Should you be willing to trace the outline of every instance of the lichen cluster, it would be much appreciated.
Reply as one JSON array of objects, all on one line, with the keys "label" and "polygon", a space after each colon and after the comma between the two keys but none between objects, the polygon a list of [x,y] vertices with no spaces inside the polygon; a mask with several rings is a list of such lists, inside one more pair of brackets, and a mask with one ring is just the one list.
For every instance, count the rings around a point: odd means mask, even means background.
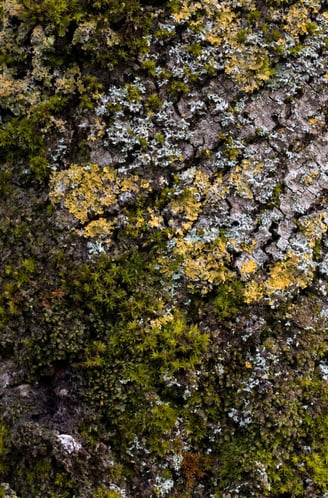
[{"label": "lichen cluster", "polygon": [[1,0],[0,74],[0,175],[1,206],[0,351],[0,496],[109,498],[126,497],[328,497],[327,285],[328,259],[326,194],[328,187],[327,154],[328,17],[323,1],[173,0],[168,2],[33,0]]}]

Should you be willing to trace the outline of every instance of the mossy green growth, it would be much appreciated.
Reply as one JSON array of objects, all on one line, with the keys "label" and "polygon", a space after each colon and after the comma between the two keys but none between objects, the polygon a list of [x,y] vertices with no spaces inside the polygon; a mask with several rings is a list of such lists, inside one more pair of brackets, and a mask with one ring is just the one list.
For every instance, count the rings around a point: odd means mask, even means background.
[{"label": "mossy green growth", "polygon": [[77,488],[70,477],[70,473],[58,468],[54,459],[50,456],[37,455],[37,457],[31,457],[29,462],[25,462],[22,466],[20,458],[13,450],[9,456],[12,460],[10,463],[12,467],[17,458],[19,463],[15,466],[16,482],[20,490],[20,496],[27,496],[29,495],[39,497],[54,498],[59,496],[62,498],[69,498],[73,496]]},{"label": "mossy green growth", "polygon": [[165,387],[168,378],[183,378],[191,376],[201,362],[208,345],[208,336],[194,324],[189,322],[179,310],[172,312],[165,311],[164,293],[157,273],[147,255],[146,259],[140,257],[140,253],[133,253],[113,262],[108,258],[100,258],[95,267],[83,266],[70,282],[70,294],[82,307],[86,306],[94,316],[102,317],[94,331],[95,337],[85,350],[86,358],[80,365],[88,379],[88,387],[84,394],[91,404],[100,410],[107,426],[118,438],[113,439],[113,448],[123,462],[127,460],[125,453],[127,447],[137,438],[143,439],[154,457],[162,457],[173,449],[177,443],[173,435],[175,431],[179,412],[176,407],[175,393],[169,386]]},{"label": "mossy green growth", "polygon": [[127,99],[129,103],[137,102],[141,100],[141,93],[139,89],[136,85],[130,84],[126,84],[125,89],[126,87],[127,93]]},{"label": "mossy green growth", "polygon": [[268,204],[269,204],[269,207],[278,207],[279,209],[280,203],[280,196],[283,192],[283,186],[281,183],[277,183],[273,189],[272,191],[271,198]]},{"label": "mossy green growth", "polygon": [[189,90],[189,88],[187,84],[182,81],[174,80],[170,83],[169,88],[169,92],[173,97],[178,96],[184,94],[186,94]]},{"label": "mossy green growth", "polygon": [[113,489],[108,489],[104,487],[99,487],[94,493],[92,498],[121,498],[122,496],[123,495]]},{"label": "mossy green growth", "polygon": [[143,60],[141,64],[142,69],[146,71],[147,72],[149,76],[155,77],[156,75],[156,61],[152,60]]},{"label": "mossy green growth", "polygon": [[10,171],[8,171],[4,166],[3,169],[1,167],[0,172],[0,194],[2,198],[3,198],[7,197],[10,193],[11,189],[11,181],[12,175]]},{"label": "mossy green growth", "polygon": [[30,156],[30,157],[43,151],[44,145],[43,138],[39,131],[33,122],[27,118],[20,119],[18,118],[14,118],[4,125],[1,126],[0,131],[0,155],[8,160],[14,161],[23,157]]},{"label": "mossy green growth", "polygon": [[188,52],[196,57],[201,55],[202,53],[202,48],[200,44],[199,43],[195,43],[188,46]]},{"label": "mossy green growth", "polygon": [[155,93],[151,95],[146,99],[145,104],[146,109],[150,112],[155,112],[159,110],[162,107],[163,103],[158,94],[156,93]]},{"label": "mossy green growth", "polygon": [[[46,138],[50,132],[56,127],[59,113],[62,112],[67,102],[65,97],[58,95],[54,95],[32,106],[25,115],[12,118],[0,126],[0,157],[8,163],[8,171],[9,169],[9,163],[13,163],[12,169],[17,169],[17,164],[21,164],[27,160],[29,161],[28,167],[31,176],[39,181],[45,180],[48,176],[50,170],[48,166],[46,144]],[[8,177],[8,173],[3,172],[3,178]],[[24,164],[23,168],[27,165]]]},{"label": "mossy green growth", "polygon": [[6,459],[7,454],[8,450],[7,447],[8,431],[6,427],[3,423],[0,423],[0,474],[1,474],[5,471],[7,466]]},{"label": "mossy green growth", "polygon": [[239,311],[241,306],[243,306],[243,295],[244,287],[242,282],[236,279],[230,282],[219,285],[215,291],[216,295],[213,302],[213,306],[215,313],[219,320],[223,320],[234,315]]},{"label": "mossy green growth", "polygon": [[41,180],[45,179],[48,175],[50,171],[47,159],[43,156],[36,156],[31,158],[29,165],[31,170],[33,174],[37,180]]},{"label": "mossy green growth", "polygon": [[43,0],[39,1],[31,0],[22,0],[21,3],[23,8],[19,10],[19,17],[26,22],[29,26],[33,27],[39,25],[48,26],[61,37],[65,35],[70,25],[74,21],[78,21],[81,17],[83,12],[80,7],[81,3],[77,0],[70,0],[69,2],[66,0]]}]

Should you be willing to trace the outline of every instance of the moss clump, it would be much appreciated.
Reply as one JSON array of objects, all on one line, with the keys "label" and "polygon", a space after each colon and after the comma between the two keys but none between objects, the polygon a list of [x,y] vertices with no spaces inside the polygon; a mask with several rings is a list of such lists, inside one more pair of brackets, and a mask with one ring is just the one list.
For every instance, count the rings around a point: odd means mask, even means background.
[{"label": "moss clump", "polygon": [[146,101],[145,104],[146,109],[151,112],[157,111],[161,108],[163,104],[162,101],[158,95],[159,94],[153,94],[149,96]]},{"label": "moss clump", "polygon": [[118,492],[112,489],[107,489],[103,487],[101,487],[96,490],[93,496],[93,498],[120,498],[122,495]]},{"label": "moss clump", "polygon": [[244,287],[242,283],[238,280],[234,280],[228,283],[219,285],[216,290],[216,295],[213,302],[214,310],[219,320],[223,320],[237,313],[243,304],[243,295]]},{"label": "moss clump", "polygon": [[189,88],[187,84],[182,81],[173,81],[170,83],[169,90],[170,94],[173,96],[178,96],[187,93],[189,90]]},{"label": "moss clump", "polygon": [[2,475],[6,470],[7,468],[7,457],[8,449],[7,445],[8,435],[8,430],[5,425],[2,422],[0,425],[0,471]]}]

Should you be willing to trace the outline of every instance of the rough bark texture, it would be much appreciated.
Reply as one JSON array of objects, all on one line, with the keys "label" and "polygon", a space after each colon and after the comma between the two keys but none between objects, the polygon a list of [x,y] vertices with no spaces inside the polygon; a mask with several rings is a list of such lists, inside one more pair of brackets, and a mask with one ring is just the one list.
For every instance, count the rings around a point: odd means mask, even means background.
[{"label": "rough bark texture", "polygon": [[44,0],[1,0],[0,91],[1,116],[0,137],[1,251],[0,300],[0,497],[170,497],[243,498],[256,497],[328,497],[328,380],[327,303],[328,250],[327,235],[328,147],[327,110],[328,93],[328,15],[323,1],[185,0],[168,2]]}]

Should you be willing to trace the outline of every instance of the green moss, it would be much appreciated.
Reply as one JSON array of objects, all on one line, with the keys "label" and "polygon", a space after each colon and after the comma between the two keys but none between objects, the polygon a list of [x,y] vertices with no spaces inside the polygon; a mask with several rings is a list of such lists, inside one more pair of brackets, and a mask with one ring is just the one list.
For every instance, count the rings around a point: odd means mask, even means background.
[{"label": "green moss", "polygon": [[158,133],[154,135],[155,140],[160,144],[163,144],[165,142],[165,138],[164,134],[160,133]]},{"label": "green moss", "polygon": [[148,146],[148,140],[146,138],[142,137],[138,137],[138,141],[140,146],[140,149],[144,151],[147,150]]},{"label": "green moss", "polygon": [[224,152],[225,156],[230,160],[232,161],[237,159],[240,153],[240,150],[237,148],[231,147],[227,147]]},{"label": "green moss", "polygon": [[37,180],[41,180],[45,179],[48,175],[49,174],[49,170],[48,163],[45,157],[39,156],[35,156],[31,158],[29,166],[34,175]]},{"label": "green moss", "polygon": [[43,139],[34,123],[26,118],[21,119],[17,118],[13,118],[10,122],[0,128],[0,154],[10,160],[16,160],[26,156],[40,153],[43,148]]},{"label": "green moss", "polygon": [[328,488],[328,466],[327,468],[328,460],[328,451],[327,444],[321,449],[324,450],[319,453],[314,452],[309,455],[305,456],[305,464],[307,468],[310,472],[312,478],[316,484],[320,486],[323,492],[327,492]]},{"label": "green moss", "polygon": [[0,423],[0,474],[2,474],[6,471],[7,465],[7,460],[6,462],[8,450],[7,445],[8,435],[8,431],[6,427],[3,423]]},{"label": "green moss", "polygon": [[213,76],[217,74],[217,70],[215,66],[215,62],[214,61],[212,62],[206,63],[204,67],[205,71],[211,76]]},{"label": "green moss", "polygon": [[297,57],[304,48],[304,45],[300,43],[299,43],[290,49],[290,54],[296,57]]},{"label": "green moss", "polygon": [[202,48],[200,44],[199,43],[195,43],[188,46],[188,52],[192,54],[193,56],[197,57],[201,55],[202,53]]},{"label": "green moss", "polygon": [[94,498],[121,498],[122,495],[114,490],[112,489],[108,489],[104,487],[100,487],[94,492],[93,497]]},{"label": "green moss", "polygon": [[283,186],[281,183],[277,183],[274,188],[272,192],[271,198],[269,202],[269,207],[278,207],[279,209],[280,203],[280,196],[283,192]]},{"label": "green moss", "polygon": [[217,288],[216,293],[216,297],[214,298],[213,307],[218,319],[223,320],[237,313],[240,309],[243,304],[243,284],[238,280],[234,280],[228,283],[222,284]]},{"label": "green moss", "polygon": [[247,17],[247,22],[250,24],[256,24],[261,18],[261,13],[260,11],[255,9],[248,13],[246,19]]},{"label": "green moss", "polygon": [[172,81],[169,86],[169,93],[173,96],[179,96],[179,95],[187,93],[189,90],[189,88],[187,84],[181,81],[175,80],[176,81]]},{"label": "green moss", "polygon": [[10,194],[11,190],[11,180],[12,176],[11,172],[5,169],[0,169],[0,195],[4,198],[8,196]]},{"label": "green moss", "polygon": [[157,111],[162,107],[163,103],[158,94],[156,93],[154,93],[147,98],[145,102],[145,106],[148,111],[155,112]]},{"label": "green moss", "polygon": [[142,69],[146,71],[149,76],[155,77],[156,73],[156,62],[153,60],[143,60],[141,64]]},{"label": "green moss", "polygon": [[73,0],[69,2],[66,0],[43,0],[39,1],[31,0],[23,0],[22,4],[24,8],[20,11],[20,16],[31,28],[40,24],[44,26],[50,26],[53,31],[61,37],[65,35],[71,23],[80,19],[82,13],[80,9],[80,2]]},{"label": "green moss", "polygon": [[161,40],[165,41],[170,39],[172,37],[172,33],[170,30],[166,29],[160,29],[155,32],[155,36],[156,40]]},{"label": "green moss", "polygon": [[133,102],[137,102],[141,100],[141,95],[140,91],[137,86],[131,84],[127,84],[126,86],[127,92],[127,98],[128,102],[132,103]]},{"label": "green moss", "polygon": [[79,95],[79,109],[90,110],[94,109],[96,101],[103,89],[103,84],[98,80],[96,76],[92,75],[86,75],[82,81],[79,77],[77,73],[77,84],[74,88],[75,82],[73,79],[72,94],[78,91]]},{"label": "green moss", "polygon": [[318,30],[319,29],[317,24],[313,22],[309,21],[307,21],[306,24],[307,33],[308,35],[312,35],[316,33]]},{"label": "green moss", "polygon": [[248,35],[247,30],[243,29],[240,29],[237,34],[236,39],[237,42],[240,43],[245,43],[246,40]]},{"label": "green moss", "polygon": [[214,152],[209,149],[202,149],[201,151],[200,149],[198,156],[202,159],[207,159],[211,157],[213,153]]},{"label": "green moss", "polygon": [[283,38],[283,33],[278,28],[274,28],[267,32],[266,33],[266,37],[269,41],[273,42],[272,41],[276,42],[280,39]]},{"label": "green moss", "polygon": [[314,261],[319,262],[321,261],[322,255],[322,244],[320,238],[318,241],[317,239],[313,248],[313,257]]}]

